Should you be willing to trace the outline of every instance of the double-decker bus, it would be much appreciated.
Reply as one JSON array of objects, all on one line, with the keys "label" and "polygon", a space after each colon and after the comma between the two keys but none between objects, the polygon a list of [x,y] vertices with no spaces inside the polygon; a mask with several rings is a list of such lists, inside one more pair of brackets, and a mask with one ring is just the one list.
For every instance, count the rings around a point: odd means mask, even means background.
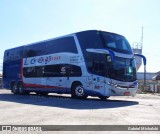
[{"label": "double-decker bus", "polygon": [[136,93],[138,85],[136,75],[136,62],[134,56],[135,56],[130,45],[124,36],[117,34],[109,32],[94,30],[88,30],[67,35],[60,37],[42,41],[18,47],[6,50],[5,50],[4,54],[3,67],[3,87],[11,90],[15,94],[29,94],[30,92],[34,92],[38,94],[45,95],[49,93],[68,94],[75,98],[85,98],[88,96],[97,96],[102,99],[105,99],[111,96],[134,96]]}]

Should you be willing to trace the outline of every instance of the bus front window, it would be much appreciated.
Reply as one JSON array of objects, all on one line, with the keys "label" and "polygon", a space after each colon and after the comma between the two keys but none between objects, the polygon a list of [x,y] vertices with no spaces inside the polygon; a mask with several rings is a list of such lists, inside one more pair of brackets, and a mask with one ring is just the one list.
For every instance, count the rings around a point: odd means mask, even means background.
[{"label": "bus front window", "polygon": [[115,60],[115,61],[109,63],[109,68],[108,73],[109,71],[109,77],[113,79],[119,80],[120,81],[131,82],[136,80],[136,66],[135,59],[128,59],[116,57]]}]

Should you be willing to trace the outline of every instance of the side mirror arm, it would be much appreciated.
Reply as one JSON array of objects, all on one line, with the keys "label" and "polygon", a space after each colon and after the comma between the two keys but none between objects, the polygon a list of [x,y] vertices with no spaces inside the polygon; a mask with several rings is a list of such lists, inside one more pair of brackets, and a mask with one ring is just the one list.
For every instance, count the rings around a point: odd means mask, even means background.
[{"label": "side mirror arm", "polygon": [[145,56],[140,54],[135,53],[134,56],[137,56],[142,58],[143,59],[143,63],[145,67],[146,65],[146,63],[147,61]]},{"label": "side mirror arm", "polygon": [[146,81],[146,57],[143,55],[135,53],[134,56],[137,56],[142,58],[143,59],[144,69],[144,86],[143,90],[145,91]]}]

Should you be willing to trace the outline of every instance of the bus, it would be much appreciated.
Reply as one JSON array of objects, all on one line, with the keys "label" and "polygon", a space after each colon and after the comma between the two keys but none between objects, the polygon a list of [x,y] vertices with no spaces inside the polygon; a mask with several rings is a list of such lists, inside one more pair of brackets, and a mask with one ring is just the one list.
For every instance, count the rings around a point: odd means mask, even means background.
[{"label": "bus", "polygon": [[[66,94],[71,94],[71,97],[81,99],[86,98],[89,96],[96,96],[102,99],[106,99],[112,96],[134,96],[138,88],[138,84],[136,76],[136,65],[135,56],[131,47],[129,43],[125,37],[121,35],[114,33],[104,31],[96,30],[87,30],[55,38],[13,48],[5,50],[4,54],[3,67],[3,87],[10,90],[14,94],[29,94],[30,92],[34,92],[40,95],[48,95],[49,93]],[[138,57],[142,55],[137,54]]]}]

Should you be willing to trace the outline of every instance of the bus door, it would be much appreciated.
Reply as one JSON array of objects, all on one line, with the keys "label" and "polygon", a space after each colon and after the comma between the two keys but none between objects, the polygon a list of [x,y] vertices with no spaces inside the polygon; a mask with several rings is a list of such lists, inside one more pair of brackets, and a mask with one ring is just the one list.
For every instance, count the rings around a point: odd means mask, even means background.
[{"label": "bus door", "polygon": [[98,61],[100,60],[95,61],[97,60],[93,61],[93,72],[94,72],[98,75],[93,75],[92,81],[93,85],[93,92],[96,92],[98,94],[105,95],[105,77],[102,76],[105,75],[105,65],[104,61]]},{"label": "bus door", "polygon": [[104,95],[105,93],[105,89],[104,78],[102,77],[97,76],[93,76],[93,91],[94,93]]}]

